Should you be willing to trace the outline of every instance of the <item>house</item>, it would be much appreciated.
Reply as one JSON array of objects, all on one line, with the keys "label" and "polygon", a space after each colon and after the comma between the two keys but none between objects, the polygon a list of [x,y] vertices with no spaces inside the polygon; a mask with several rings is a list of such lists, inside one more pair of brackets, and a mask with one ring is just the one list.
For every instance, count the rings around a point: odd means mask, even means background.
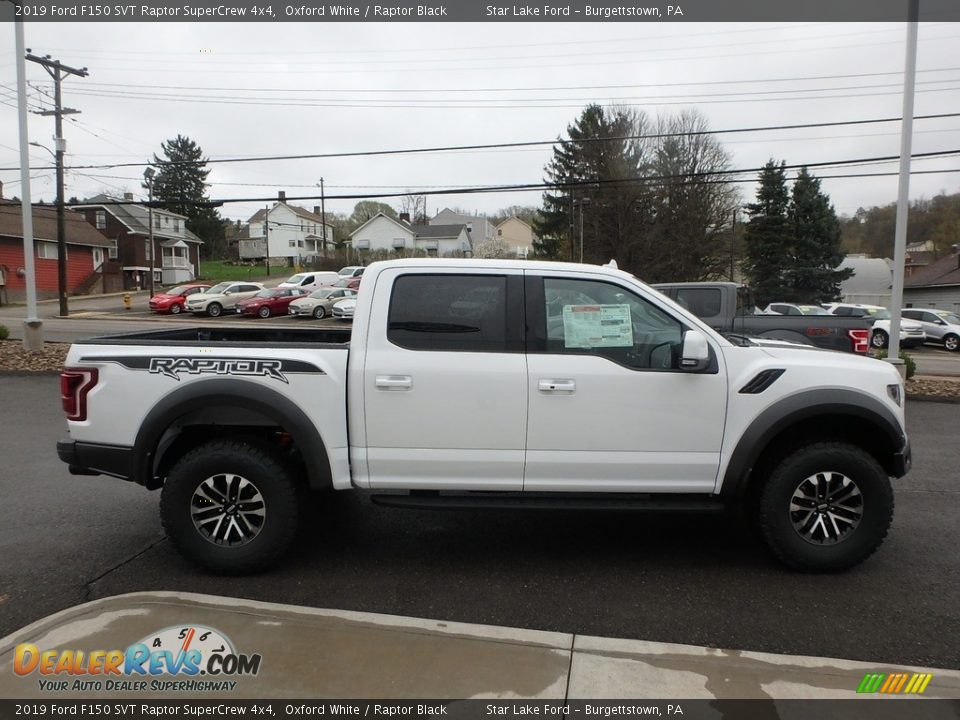
[{"label": "house", "polygon": [[304,208],[286,203],[285,191],[280,191],[276,202],[269,208],[258,210],[233,238],[237,245],[240,260],[261,260],[268,257],[276,263],[284,262],[292,266],[316,256],[324,256],[335,248],[333,226],[330,222],[324,224],[320,206],[315,206],[312,212]]},{"label": "house", "polygon": [[904,307],[935,308],[960,313],[960,254],[955,247],[953,253],[932,262],[927,266],[912,273],[910,277],[905,279],[904,288]]},{"label": "house", "polygon": [[533,250],[534,242],[536,238],[530,225],[516,216],[510,216],[495,226],[496,236],[505,241],[518,258],[526,258]]},{"label": "house", "polygon": [[421,251],[428,256],[442,257],[457,253],[467,253],[471,251],[471,243],[466,224],[442,225],[438,224],[420,225],[410,225],[408,214],[402,213],[396,221],[383,213],[379,213],[353,231],[350,240],[354,250],[360,253],[375,251],[395,252],[401,255],[411,254]]},{"label": "house", "polygon": [[[149,248],[151,209],[135,201],[132,193],[125,193],[121,200],[104,194],[93,197],[74,207],[90,224],[113,242],[108,254],[109,260],[116,260],[122,273],[124,288],[147,287],[150,262]],[[155,207],[152,211],[154,248],[154,282],[167,285],[178,284],[196,279],[199,271],[199,248],[204,242],[186,227],[187,216]]]},{"label": "house", "polygon": [[474,216],[458,213],[446,207],[429,221],[428,225],[465,225],[467,229],[472,246],[492,239],[495,235],[495,227],[483,216]]},{"label": "house", "polygon": [[[76,213],[66,211],[65,218],[67,292],[71,294],[87,294],[100,280],[99,272],[113,243]],[[25,299],[26,285],[21,202],[0,199],[0,290],[4,291],[0,297],[7,302],[19,302]],[[37,295],[41,300],[58,296],[58,269],[57,214],[55,207],[47,205],[33,205],[34,258]]]}]

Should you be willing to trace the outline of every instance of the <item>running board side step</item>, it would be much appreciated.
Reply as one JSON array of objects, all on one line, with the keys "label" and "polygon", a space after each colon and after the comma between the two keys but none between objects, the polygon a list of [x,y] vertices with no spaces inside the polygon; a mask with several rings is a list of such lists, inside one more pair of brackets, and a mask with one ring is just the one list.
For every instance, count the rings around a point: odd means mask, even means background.
[{"label": "running board side step", "polygon": [[727,507],[719,497],[693,495],[632,495],[616,494],[568,495],[560,494],[544,495],[500,494],[488,493],[443,495],[430,491],[415,491],[409,494],[377,494],[369,496],[375,505],[399,508],[462,510],[485,509],[512,510],[575,510],[681,512],[721,512]]}]

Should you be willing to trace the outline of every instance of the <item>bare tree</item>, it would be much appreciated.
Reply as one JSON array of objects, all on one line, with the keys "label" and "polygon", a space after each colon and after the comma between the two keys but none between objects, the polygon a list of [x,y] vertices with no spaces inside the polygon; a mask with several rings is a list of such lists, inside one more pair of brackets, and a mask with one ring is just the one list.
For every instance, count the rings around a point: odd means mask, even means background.
[{"label": "bare tree", "polygon": [[427,199],[426,195],[407,195],[401,198],[401,210],[409,215],[411,223],[416,224],[425,224],[428,220],[426,210]]}]

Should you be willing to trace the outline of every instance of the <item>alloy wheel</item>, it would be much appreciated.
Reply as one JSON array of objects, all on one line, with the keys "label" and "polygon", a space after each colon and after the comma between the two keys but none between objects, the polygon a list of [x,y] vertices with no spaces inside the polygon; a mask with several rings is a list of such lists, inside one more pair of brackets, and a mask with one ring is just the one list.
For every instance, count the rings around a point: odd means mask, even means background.
[{"label": "alloy wheel", "polygon": [[237,547],[247,544],[259,534],[264,525],[266,509],[265,500],[257,487],[244,477],[231,473],[224,473],[208,477],[198,485],[192,496],[190,512],[194,527],[207,541],[220,546]]},{"label": "alloy wheel", "polygon": [[863,497],[856,483],[850,478],[839,472],[823,471],[810,476],[801,481],[792,495],[789,506],[790,519],[795,530],[804,540],[815,545],[833,545],[843,541],[856,530],[863,516]]}]

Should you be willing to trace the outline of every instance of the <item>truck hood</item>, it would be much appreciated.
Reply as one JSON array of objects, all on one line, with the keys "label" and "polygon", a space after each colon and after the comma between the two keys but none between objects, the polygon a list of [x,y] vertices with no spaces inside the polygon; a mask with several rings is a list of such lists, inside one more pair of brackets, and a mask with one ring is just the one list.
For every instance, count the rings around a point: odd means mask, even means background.
[{"label": "truck hood", "polygon": [[[834,367],[841,366],[865,369],[876,368],[878,363],[891,367],[888,363],[865,355],[835,351],[797,344],[773,346],[766,344],[754,349],[763,352],[773,358],[787,362],[794,361],[808,364],[815,362]],[[812,352],[820,353],[821,357],[814,360],[811,356]]]}]

